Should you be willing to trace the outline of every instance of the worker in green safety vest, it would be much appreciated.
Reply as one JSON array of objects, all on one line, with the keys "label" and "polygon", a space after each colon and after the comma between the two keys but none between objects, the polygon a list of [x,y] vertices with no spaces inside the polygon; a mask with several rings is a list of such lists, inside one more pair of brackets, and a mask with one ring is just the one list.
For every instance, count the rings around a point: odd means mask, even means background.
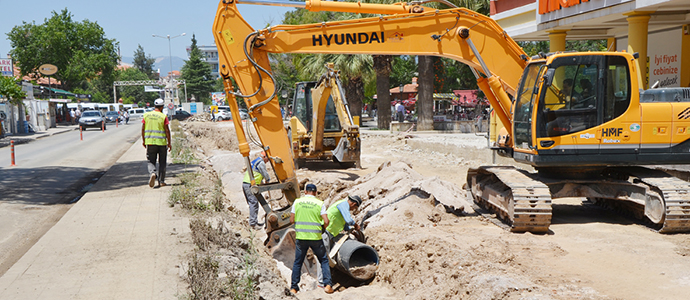
[{"label": "worker in green safety vest", "polygon": [[[167,152],[171,151],[171,136],[169,126],[169,121],[166,115],[162,113],[164,102],[161,98],[154,101],[155,109],[144,114],[142,118],[142,125],[141,134],[143,146],[147,149],[148,171],[150,173],[149,186],[153,188],[157,179],[160,187],[166,186],[165,178],[167,159]],[[158,168],[156,168],[156,162],[158,159]]]},{"label": "worker in green safety vest", "polygon": [[[256,230],[260,229],[263,224],[258,222],[258,216],[259,202],[257,198],[253,193],[251,189],[251,180],[249,170],[246,170],[245,173],[242,186],[245,197],[249,207],[249,223],[251,227]],[[267,170],[266,162],[268,164],[269,159],[266,153],[262,150],[260,156],[250,162],[255,184],[259,185],[264,183],[270,181],[270,176]]]},{"label": "worker in green safety vest", "polygon": [[297,199],[293,203],[290,220],[295,226],[296,238],[295,260],[292,268],[291,285],[290,293],[296,294],[299,290],[299,285],[302,265],[308,250],[311,248],[319,261],[323,275],[324,289],[326,293],[333,293],[330,271],[327,254],[321,235],[323,230],[323,226],[328,226],[329,221],[323,201],[315,197],[317,189],[314,184],[307,184],[305,188],[305,196]]},{"label": "worker in green safety vest", "polygon": [[[326,211],[326,213],[329,223],[326,227],[326,229],[322,234],[322,240],[328,254],[331,250],[335,242],[344,236],[341,232],[344,230],[350,230],[351,227],[358,231],[361,227],[352,219],[351,211],[355,210],[362,204],[362,199],[356,195],[351,195],[346,198],[340,200],[330,205]],[[319,284],[323,284],[323,276],[319,269],[317,269],[317,277]]]}]

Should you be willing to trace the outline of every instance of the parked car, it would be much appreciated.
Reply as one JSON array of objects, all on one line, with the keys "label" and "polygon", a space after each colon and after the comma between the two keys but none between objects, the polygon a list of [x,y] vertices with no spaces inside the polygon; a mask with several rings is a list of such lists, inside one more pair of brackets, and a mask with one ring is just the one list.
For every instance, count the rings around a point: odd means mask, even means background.
[{"label": "parked car", "polygon": [[119,113],[116,111],[108,111],[107,113],[106,111],[105,118],[107,123],[112,123],[118,121],[118,120],[120,117]]},{"label": "parked car", "polygon": [[247,109],[240,108],[239,111],[240,111],[240,115],[241,119],[245,120],[246,119],[250,118],[249,117],[247,110]]},{"label": "parked car", "polygon": [[217,121],[230,120],[232,119],[232,115],[230,110],[229,109],[223,109],[219,108],[218,114],[216,116]]},{"label": "parked car", "polygon": [[85,130],[89,127],[101,128],[102,127],[104,131],[106,128],[105,122],[105,118],[101,112],[97,110],[89,110],[83,112],[79,120],[79,125],[81,130]]},{"label": "parked car", "polygon": [[175,111],[171,118],[175,120],[183,121],[184,120],[192,116],[191,114],[183,110],[177,110],[179,111]]}]

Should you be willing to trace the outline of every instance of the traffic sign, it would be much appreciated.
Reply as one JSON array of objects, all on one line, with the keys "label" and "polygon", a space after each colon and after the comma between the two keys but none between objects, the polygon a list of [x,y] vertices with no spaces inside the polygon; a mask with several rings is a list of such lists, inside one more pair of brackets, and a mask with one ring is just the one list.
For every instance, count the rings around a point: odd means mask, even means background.
[{"label": "traffic sign", "polygon": [[169,110],[173,110],[174,109],[174,105],[172,102],[168,104],[168,108]]}]

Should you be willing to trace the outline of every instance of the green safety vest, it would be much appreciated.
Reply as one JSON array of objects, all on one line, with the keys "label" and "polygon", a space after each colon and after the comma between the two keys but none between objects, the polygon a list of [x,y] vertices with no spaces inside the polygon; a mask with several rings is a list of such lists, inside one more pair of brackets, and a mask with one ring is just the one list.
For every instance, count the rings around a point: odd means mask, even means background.
[{"label": "green safety vest", "polygon": [[[257,185],[261,183],[263,179],[263,175],[259,172],[257,167],[259,163],[264,159],[260,157],[259,157],[252,161],[251,162],[252,172],[254,177],[254,181]],[[246,170],[244,176],[243,183],[251,183],[249,175],[249,170]]]},{"label": "green safety vest", "polygon": [[167,145],[167,141],[165,129],[165,119],[168,117],[164,114],[155,110],[146,113],[142,116],[145,121],[145,134],[144,136],[146,145],[160,145],[164,146]]},{"label": "green safety vest", "polygon": [[337,206],[348,199],[346,198],[336,202],[330,206],[327,210],[327,215],[329,220],[329,224],[326,229],[333,237],[337,236],[343,229],[346,223],[341,213],[337,207]]},{"label": "green safety vest", "polygon": [[322,226],[323,220],[320,214],[323,203],[322,201],[315,197],[309,196],[305,196],[295,200],[294,204],[295,212],[295,223],[296,239],[301,240],[321,240]]}]

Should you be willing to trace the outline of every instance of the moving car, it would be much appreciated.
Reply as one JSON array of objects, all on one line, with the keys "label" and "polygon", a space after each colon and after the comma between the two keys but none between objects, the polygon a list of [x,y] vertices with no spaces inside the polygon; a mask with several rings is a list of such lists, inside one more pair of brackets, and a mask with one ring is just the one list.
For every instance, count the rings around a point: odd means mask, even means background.
[{"label": "moving car", "polygon": [[137,119],[142,118],[143,114],[147,111],[143,108],[132,108],[134,109],[129,109],[128,112],[130,116],[130,119]]},{"label": "moving car", "polygon": [[120,116],[118,112],[116,111],[107,111],[105,115],[106,122],[109,123],[116,122]]},{"label": "moving car", "polygon": [[182,121],[192,116],[190,113],[183,110],[178,110],[172,115],[171,119]]},{"label": "moving car", "polygon": [[101,112],[97,110],[89,110],[83,112],[79,120],[79,126],[81,130],[85,130],[89,127],[100,128],[102,127],[104,131],[106,128],[105,122],[105,118]]}]

